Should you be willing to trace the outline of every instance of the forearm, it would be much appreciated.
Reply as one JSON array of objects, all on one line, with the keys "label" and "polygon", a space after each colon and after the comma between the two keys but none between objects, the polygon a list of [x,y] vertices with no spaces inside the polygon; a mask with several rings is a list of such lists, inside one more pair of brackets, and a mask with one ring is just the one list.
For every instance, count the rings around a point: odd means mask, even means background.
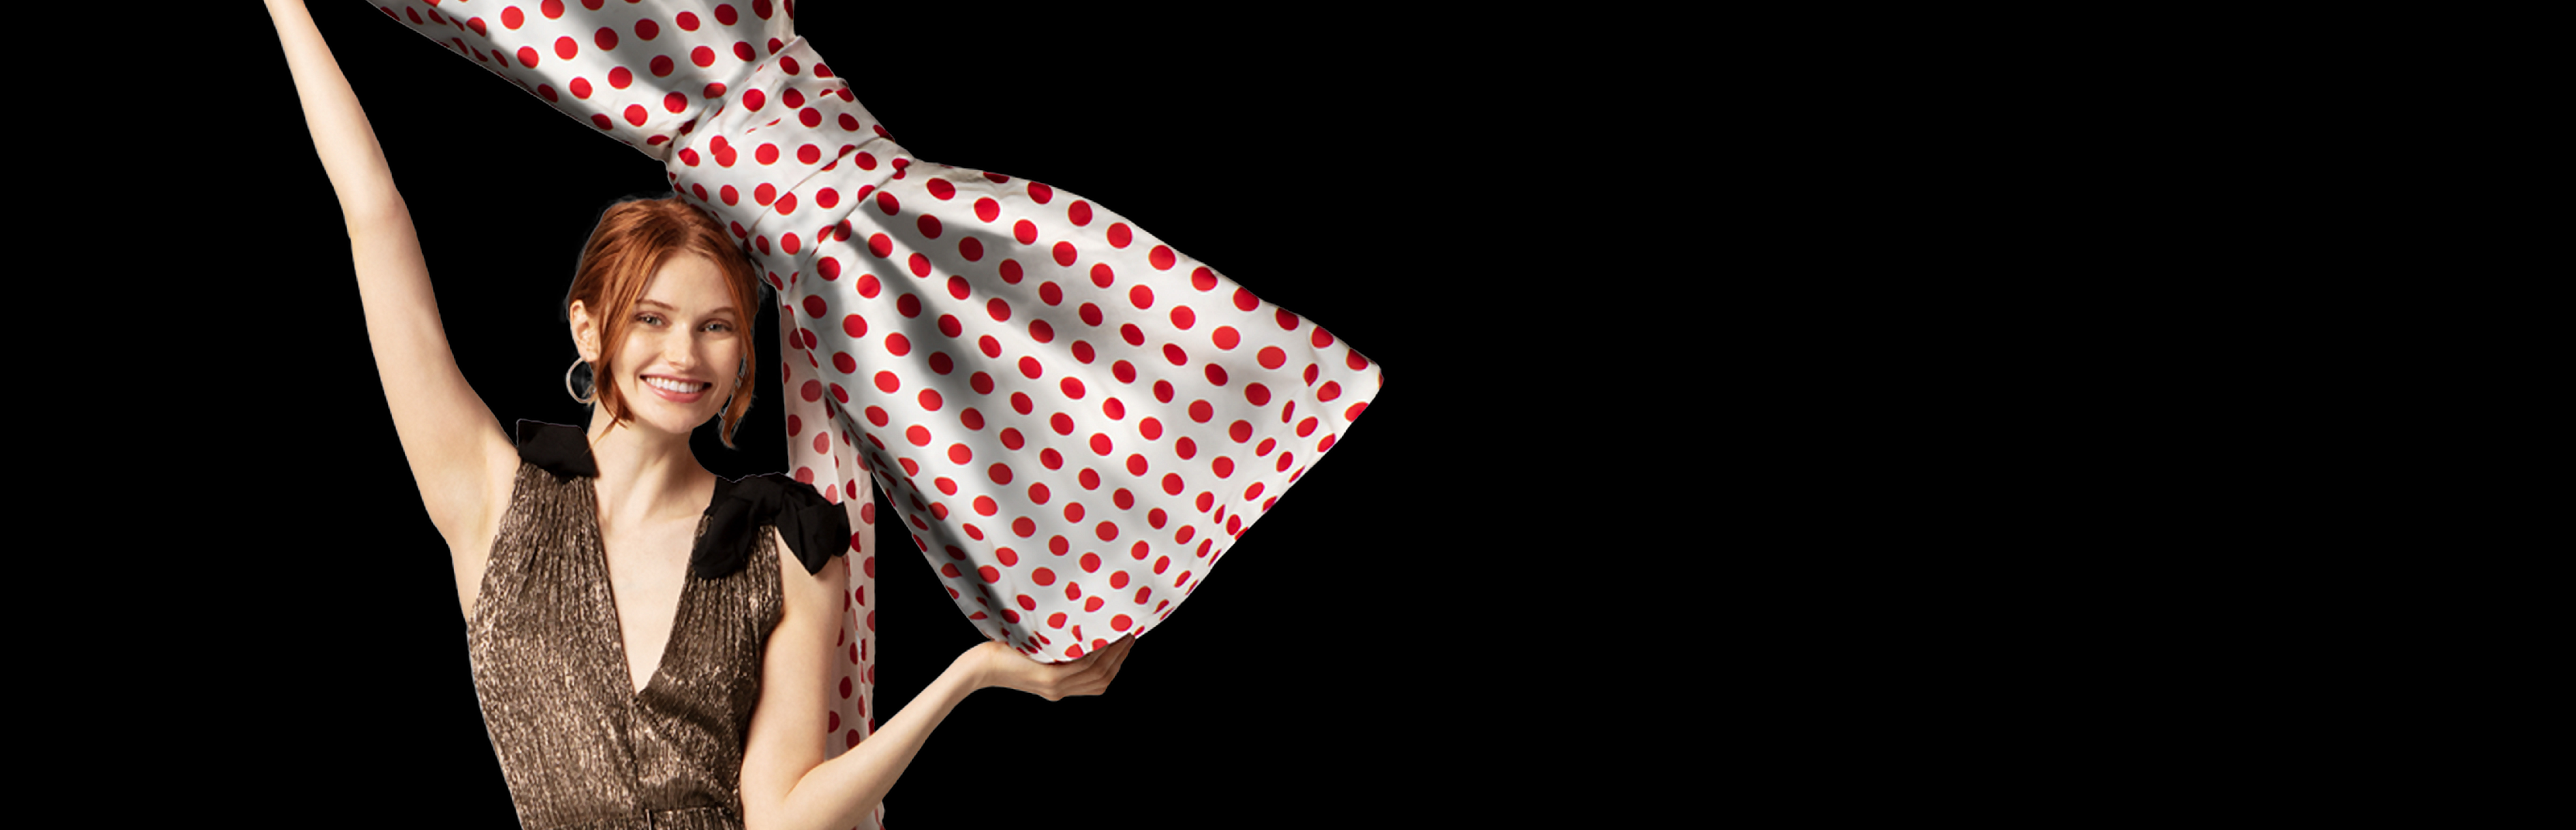
[{"label": "forearm", "polygon": [[753,830],[803,830],[813,828],[836,830],[856,825],[882,801],[932,732],[958,703],[979,687],[977,652],[971,650],[960,657],[881,728],[839,756],[819,765],[801,777],[774,812],[746,810],[746,825]]},{"label": "forearm", "polygon": [[301,0],[265,0],[276,27],[318,156],[341,204],[352,234],[383,220],[402,206],[386,161],[369,122],[326,43]]}]

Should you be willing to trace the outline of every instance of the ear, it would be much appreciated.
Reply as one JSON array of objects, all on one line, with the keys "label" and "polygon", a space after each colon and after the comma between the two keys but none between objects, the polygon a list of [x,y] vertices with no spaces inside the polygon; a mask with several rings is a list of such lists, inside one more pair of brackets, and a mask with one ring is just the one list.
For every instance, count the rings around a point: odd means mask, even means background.
[{"label": "ear", "polygon": [[582,301],[574,300],[569,307],[570,333],[581,359],[586,362],[596,362],[601,354],[599,332],[599,327]]}]

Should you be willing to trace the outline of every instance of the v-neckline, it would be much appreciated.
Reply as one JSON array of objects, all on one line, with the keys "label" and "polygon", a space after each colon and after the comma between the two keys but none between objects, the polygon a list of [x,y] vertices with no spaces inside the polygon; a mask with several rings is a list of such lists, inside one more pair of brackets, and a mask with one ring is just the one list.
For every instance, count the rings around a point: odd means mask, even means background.
[{"label": "v-neckline", "polygon": [[[610,647],[615,656],[615,667],[630,700],[639,699],[660,680],[671,659],[672,647],[681,634],[681,623],[699,580],[691,569],[690,556],[681,562],[682,584],[673,606],[671,623],[661,650],[641,687],[633,686],[633,664],[625,646],[623,616],[616,603],[615,590],[605,549],[605,533],[601,523],[595,477],[591,497],[594,557],[600,568],[600,591],[604,595]],[[727,480],[717,475],[706,506],[700,514],[692,535],[691,547],[693,551],[717,500],[725,494]]]}]

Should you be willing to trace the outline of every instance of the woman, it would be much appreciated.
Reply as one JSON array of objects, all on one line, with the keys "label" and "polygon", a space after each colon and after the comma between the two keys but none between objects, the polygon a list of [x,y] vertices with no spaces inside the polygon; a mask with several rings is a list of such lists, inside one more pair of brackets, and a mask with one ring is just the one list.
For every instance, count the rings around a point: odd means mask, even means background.
[{"label": "woman", "polygon": [[[401,442],[429,514],[451,549],[460,603],[473,632],[478,689],[524,825],[830,827],[872,824],[878,803],[939,721],[968,692],[991,685],[1057,698],[1105,691],[1132,640],[1122,639],[1075,660],[1044,666],[997,642],[971,649],[904,711],[827,763],[827,695],[848,575],[844,532],[781,536],[797,513],[838,512],[802,486],[721,482],[689,453],[688,434],[721,417],[727,436],[749,400],[740,394],[757,359],[747,337],[757,283],[722,229],[673,201],[631,203],[611,209],[588,246],[566,310],[579,361],[594,368],[597,389],[574,392],[602,403],[582,430],[524,429],[515,449],[454,367],[412,226],[364,115],[299,0],[269,0],[309,126],[347,222],[372,347]],[[622,662],[613,695],[583,685],[585,656]],[[748,637],[722,610],[757,608]],[[597,715],[584,731],[563,731],[585,712]],[[576,629],[603,616],[615,631]],[[552,578],[588,574],[590,585]]]}]

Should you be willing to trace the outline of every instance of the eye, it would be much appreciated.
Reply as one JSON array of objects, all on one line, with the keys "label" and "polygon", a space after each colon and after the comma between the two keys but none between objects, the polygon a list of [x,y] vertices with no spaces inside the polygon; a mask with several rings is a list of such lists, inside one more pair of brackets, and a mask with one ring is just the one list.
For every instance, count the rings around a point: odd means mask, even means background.
[{"label": "eye", "polygon": [[663,319],[657,314],[647,312],[638,314],[635,320],[650,325],[661,325]]},{"label": "eye", "polygon": [[706,328],[709,331],[724,333],[730,333],[734,331],[734,327],[731,323],[724,321],[713,321],[708,324]]}]

